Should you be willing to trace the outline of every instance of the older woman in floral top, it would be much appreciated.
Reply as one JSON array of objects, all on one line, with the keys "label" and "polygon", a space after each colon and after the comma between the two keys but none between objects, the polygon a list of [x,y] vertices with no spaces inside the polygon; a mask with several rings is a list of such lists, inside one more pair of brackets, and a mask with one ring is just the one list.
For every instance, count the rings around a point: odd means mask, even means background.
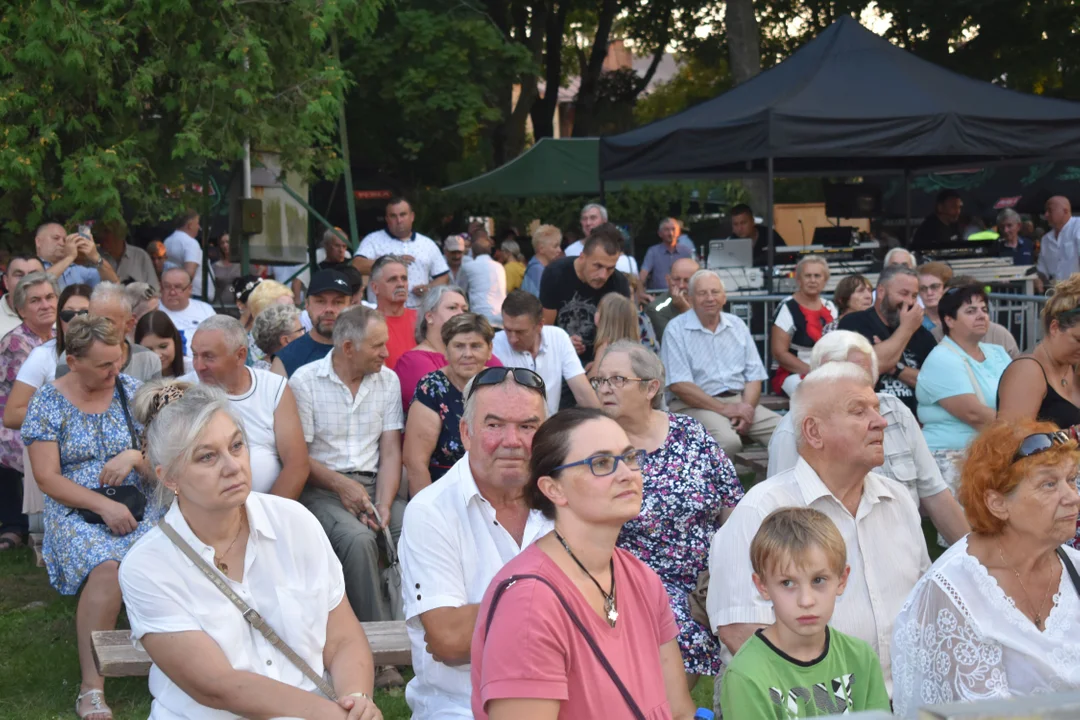
[{"label": "older woman in floral top", "polygon": [[701,675],[717,675],[721,668],[718,638],[690,616],[689,595],[695,589],[698,575],[707,568],[711,538],[744,493],[730,460],[701,424],[688,416],[669,413],[661,408],[665,382],[663,365],[656,355],[636,342],[620,341],[612,344],[600,359],[592,381],[605,413],[620,423],[633,446],[648,452],[641,468],[643,480],[643,501],[640,516],[625,524],[617,545],[633,553],[659,575],[666,589],[680,629],[678,641],[691,689]]},{"label": "older woman in floral top", "polygon": [[[0,416],[3,411],[20,368],[32,350],[54,337],[59,293],[55,279],[44,271],[25,274],[12,293],[13,304],[23,322],[0,339]],[[22,544],[29,527],[27,516],[22,513],[23,446],[20,431],[0,427],[0,551]]]}]

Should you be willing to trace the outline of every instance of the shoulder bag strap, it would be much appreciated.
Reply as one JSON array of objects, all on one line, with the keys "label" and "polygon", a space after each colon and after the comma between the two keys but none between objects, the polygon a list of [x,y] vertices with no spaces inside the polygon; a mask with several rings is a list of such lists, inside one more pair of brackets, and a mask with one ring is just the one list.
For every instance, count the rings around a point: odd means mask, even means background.
[{"label": "shoulder bag strap", "polygon": [[132,443],[132,448],[138,450],[140,446],[138,435],[135,430],[131,415],[126,391],[124,387],[122,376],[116,377],[116,387],[119,397],[121,408],[130,434]]},{"label": "shoulder bag strap", "polygon": [[987,405],[985,398],[982,392],[968,358],[962,350],[951,341],[947,342],[943,341],[938,346],[944,347],[955,355],[960,358],[965,367],[975,395],[980,404]]},{"label": "shoulder bag strap", "polygon": [[233,603],[242,614],[243,618],[266,639],[269,643],[283,654],[309,679],[313,682],[324,695],[333,701],[337,701],[336,693],[323,677],[319,676],[310,665],[291,649],[274,631],[258,612],[249,606],[235,593],[215,570],[163,519],[158,526],[163,532],[227,598]]},{"label": "shoulder bag strap", "polygon": [[1070,577],[1073,585],[1079,597],[1080,595],[1080,576],[1075,566],[1063,548],[1059,546],[1056,551]]},{"label": "shoulder bag strap", "polygon": [[533,574],[512,576],[502,581],[494,592],[486,620],[485,629],[485,640],[490,629],[498,602],[506,590],[520,580],[528,579],[537,581],[549,587],[561,604],[571,620],[583,636],[595,656],[615,684],[636,720],[646,720],[646,717],[634,700],[630,692],[618,676],[592,636],[559,590],[546,578]]}]

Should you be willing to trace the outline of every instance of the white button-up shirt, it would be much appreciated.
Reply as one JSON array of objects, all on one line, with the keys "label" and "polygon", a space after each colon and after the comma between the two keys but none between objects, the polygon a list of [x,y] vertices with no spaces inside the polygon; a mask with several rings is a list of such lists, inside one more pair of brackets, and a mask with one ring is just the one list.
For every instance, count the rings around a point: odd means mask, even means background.
[{"label": "white button-up shirt", "polygon": [[[406,307],[417,308],[422,300],[411,291],[417,286],[427,285],[434,279],[450,272],[449,268],[438,245],[428,237],[414,232],[409,239],[403,240],[393,237],[384,229],[369,234],[360,243],[357,250],[357,255],[374,261],[383,255],[408,255],[416,258],[407,268],[410,291],[406,301]],[[375,298],[369,286],[367,297],[369,301],[374,302]]]},{"label": "white button-up shirt", "polygon": [[465,283],[462,287],[467,289],[470,311],[484,316],[492,323],[501,324],[501,308],[507,294],[505,268],[488,254],[477,256],[471,263],[461,265],[460,273]]},{"label": "white button-up shirt", "polygon": [[1057,281],[1068,279],[1073,273],[1080,271],[1080,217],[1071,217],[1059,232],[1051,229],[1042,237],[1036,269],[1047,277]]},{"label": "white button-up shirt", "polygon": [[692,310],[675,317],[666,326],[661,347],[661,358],[665,366],[667,386],[681,382],[693,383],[709,395],[716,396],[726,391],[741,392],[748,382],[767,380],[768,376],[749,330],[742,320],[728,313],[721,313],[720,321],[715,331],[710,331],[703,326],[696,313]]},{"label": "white button-up shirt", "polygon": [[[811,507],[824,513],[835,523],[845,541],[850,572],[845,591],[837,601],[830,624],[838,630],[870,643],[879,657],[886,682],[891,692],[890,647],[894,621],[907,597],[930,564],[918,510],[909,493],[896,482],[871,472],[865,477],[862,497],[855,516],[835,497],[804,458],[800,458],[795,467],[752,487],[712,538],[709,560],[711,578],[706,605],[712,628],[739,623],[771,624],[776,621],[771,603],[761,598],[753,583],[749,549],[753,538],[767,514],[782,507]],[[724,647],[723,660],[729,663],[731,655]]]},{"label": "white button-up shirt", "polygon": [[[224,579],[236,594],[263,617],[284,641],[319,674],[324,672],[323,655],[329,613],[346,598],[342,567],[318,521],[299,502],[251,492],[245,504],[250,531],[246,547],[242,582]],[[147,634],[202,631],[215,641],[234,670],[253,673],[314,693],[316,686],[285,656],[244,620],[239,610],[156,526],[131,547],[120,566],[119,581],[135,641]],[[149,720],[231,720],[239,716],[200,705],[154,664],[149,673],[149,688],[154,698]],[[194,535],[176,503],[163,518],[206,562],[213,564],[214,550]]]},{"label": "white button-up shirt", "polygon": [[580,360],[566,331],[556,326],[544,325],[541,330],[541,338],[538,352],[535,358],[530,352],[519,352],[513,349],[505,333],[501,331],[495,335],[493,342],[493,354],[507,367],[522,367],[531,369],[542,377],[546,386],[546,402],[549,416],[555,414],[559,409],[562,382],[584,374],[584,369]]},{"label": "white button-up shirt", "polygon": [[412,711],[413,720],[442,720],[448,718],[472,718],[470,665],[451,667],[436,661],[427,651],[420,615],[436,608],[479,604],[494,576],[526,547],[553,529],[553,523],[536,510],[529,513],[521,547],[497,520],[495,510],[482,496],[473,477],[467,453],[440,480],[425,488],[410,501],[406,509],[399,545],[399,554],[403,577],[404,604],[415,676],[406,689],[406,699]]},{"label": "white button-up shirt", "polygon": [[[885,393],[878,393],[881,414],[888,423],[884,433],[884,464],[872,471],[898,482],[908,490],[917,506],[922,498],[930,497],[948,489],[939,468],[927,444],[917,420],[909,408],[898,397]],[[792,415],[788,412],[781,420],[775,429],[768,445],[768,461],[767,477],[772,477],[792,468],[797,464],[799,457]]]},{"label": "white button-up shirt", "polygon": [[403,429],[404,423],[400,385],[397,375],[385,366],[378,373],[365,375],[355,396],[333,369],[332,359],[337,350],[333,350],[323,358],[299,368],[289,380],[298,408],[302,429],[310,457],[337,472],[377,472],[379,463],[379,440],[383,432]]}]

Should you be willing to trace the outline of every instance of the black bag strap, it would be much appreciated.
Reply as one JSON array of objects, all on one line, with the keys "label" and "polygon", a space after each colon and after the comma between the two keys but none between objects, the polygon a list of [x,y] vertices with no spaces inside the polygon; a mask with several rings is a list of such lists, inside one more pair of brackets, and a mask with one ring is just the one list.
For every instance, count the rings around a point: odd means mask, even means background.
[{"label": "black bag strap", "polygon": [[1062,547],[1059,546],[1056,551],[1070,577],[1073,585],[1079,597],[1080,595],[1080,576],[1075,566]]},{"label": "black bag strap", "polygon": [[646,720],[646,717],[634,700],[631,694],[619,677],[581,620],[555,585],[546,578],[533,574],[513,575],[502,581],[497,587],[493,595],[486,620],[485,629],[485,640],[492,624],[494,613],[501,598],[506,590],[520,580],[535,580],[549,587],[561,604],[571,620],[583,636],[597,659],[611,678],[628,706],[636,720]]},{"label": "black bag strap", "polygon": [[115,382],[120,401],[121,407],[131,438],[132,444],[132,448],[137,450],[141,448],[130,412],[127,394],[123,382],[123,376],[118,375]]}]

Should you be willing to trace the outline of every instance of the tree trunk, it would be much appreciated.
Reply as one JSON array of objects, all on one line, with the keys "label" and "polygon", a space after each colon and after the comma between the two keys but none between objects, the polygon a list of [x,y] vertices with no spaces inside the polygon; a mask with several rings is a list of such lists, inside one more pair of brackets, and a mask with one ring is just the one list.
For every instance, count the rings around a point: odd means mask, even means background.
[{"label": "tree trunk", "polygon": [[554,137],[555,114],[558,108],[558,100],[562,71],[562,43],[565,32],[568,2],[561,2],[547,14],[544,58],[545,72],[545,96],[535,100],[530,112],[532,119],[535,138]]},{"label": "tree trunk", "polygon": [[[754,13],[753,0],[727,0],[725,26],[728,45],[730,70],[735,84],[740,84],[756,76],[761,71],[760,42],[760,29]],[[767,188],[764,180],[751,179],[742,181],[750,197],[750,203],[755,212],[765,215],[767,199]]]},{"label": "tree trunk", "polygon": [[578,95],[576,101],[573,133],[573,137],[589,137],[595,135],[595,108],[598,97],[599,81],[607,51],[614,19],[618,9],[618,0],[602,0],[598,18],[596,34],[586,66],[581,74]]}]

